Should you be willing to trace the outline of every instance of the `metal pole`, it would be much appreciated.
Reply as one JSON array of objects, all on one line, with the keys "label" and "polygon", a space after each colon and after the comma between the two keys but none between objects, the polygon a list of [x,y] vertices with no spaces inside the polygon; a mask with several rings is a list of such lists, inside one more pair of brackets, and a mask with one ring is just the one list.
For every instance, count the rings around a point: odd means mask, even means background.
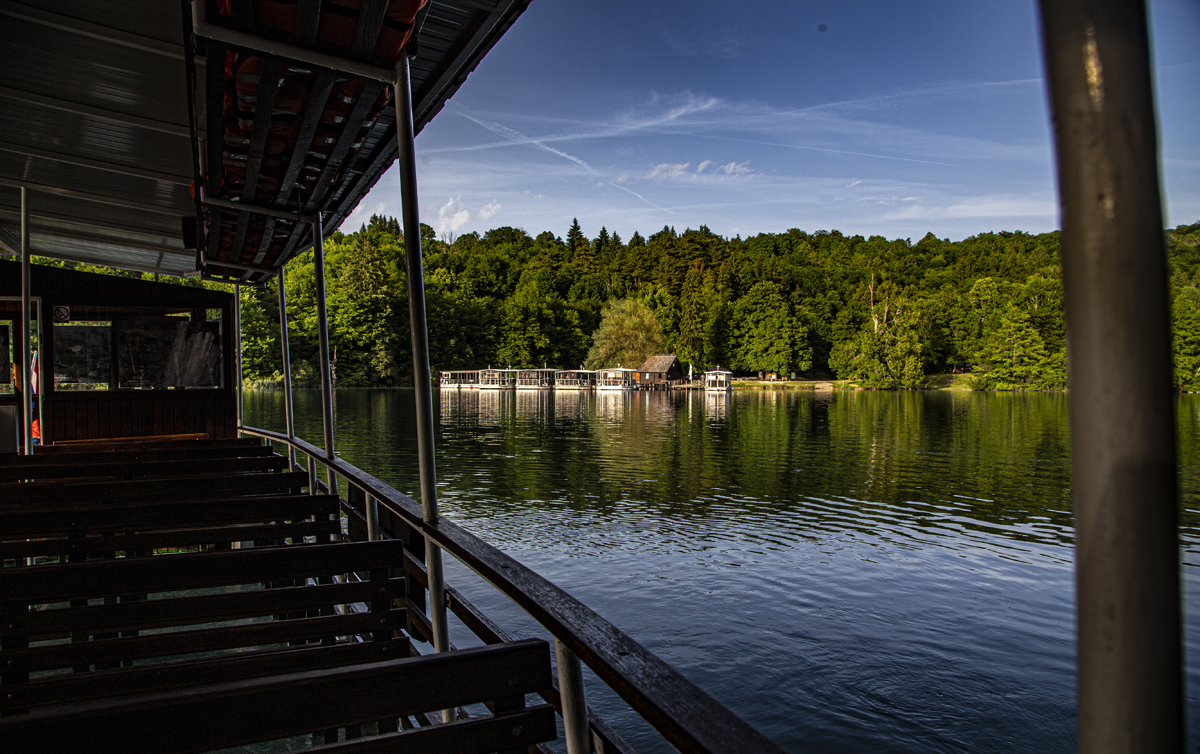
[{"label": "metal pole", "polygon": [[368,537],[368,541],[376,541],[380,540],[379,525],[378,502],[374,496],[368,494],[366,497],[366,504],[365,508]]},{"label": "metal pole", "polygon": [[33,393],[31,382],[32,371],[31,360],[32,337],[31,294],[31,264],[29,206],[28,190],[25,186],[20,188],[21,211],[21,282],[23,337],[21,357],[22,373],[22,400],[24,424],[24,451],[28,456],[33,453],[32,421],[33,417],[32,405]]},{"label": "metal pole", "polygon": [[1041,0],[1042,32],[1057,151],[1062,228],[1061,241],[1069,362],[1076,556],[1079,750],[1088,754],[1183,750],[1184,724],[1175,431],[1169,305],[1147,17],[1142,0]]},{"label": "metal pole", "polygon": [[[397,61],[394,103],[397,126],[398,156],[398,169],[401,185],[404,238],[414,374],[419,472],[423,519],[427,523],[436,525],[438,514],[434,445],[431,377],[429,361],[416,171],[409,60],[406,53]],[[449,646],[441,550],[430,538],[426,536],[426,562],[435,653],[447,651]],[[450,712],[443,709],[443,721],[451,721]]]},{"label": "metal pole", "polygon": [[[313,243],[316,296],[318,316],[320,365],[325,458],[330,460],[334,458],[334,438],[332,388],[332,376],[330,368],[330,355],[325,280],[323,260],[322,218],[319,209],[315,214],[313,226]],[[328,485],[330,494],[338,494],[336,473],[327,464],[326,468]]]},{"label": "metal pole", "polygon": [[239,429],[244,425],[244,417],[242,355],[241,322],[241,308],[240,304],[241,286],[234,283],[234,334],[236,346],[235,357],[237,398],[236,411],[237,425]]},{"label": "metal pole", "polygon": [[[295,440],[293,393],[292,388],[292,378],[290,366],[290,356],[284,270],[280,268],[277,273],[277,285],[280,331],[280,338],[285,397],[285,412],[286,430],[289,440]],[[291,471],[295,465],[295,449],[289,444],[287,450],[288,462],[288,470]]]},{"label": "metal pole", "polygon": [[588,720],[581,661],[565,644],[555,637],[554,644],[565,737],[568,754],[592,754],[590,726]]}]

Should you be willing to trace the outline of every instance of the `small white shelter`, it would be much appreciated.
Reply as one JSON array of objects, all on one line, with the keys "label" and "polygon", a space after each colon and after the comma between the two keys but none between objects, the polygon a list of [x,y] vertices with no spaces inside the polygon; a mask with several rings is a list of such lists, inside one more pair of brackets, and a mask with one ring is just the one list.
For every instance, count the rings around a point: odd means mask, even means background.
[{"label": "small white shelter", "polygon": [[727,370],[722,369],[718,366],[717,368],[706,371],[703,375],[704,388],[706,392],[723,392],[732,390],[732,372]]}]

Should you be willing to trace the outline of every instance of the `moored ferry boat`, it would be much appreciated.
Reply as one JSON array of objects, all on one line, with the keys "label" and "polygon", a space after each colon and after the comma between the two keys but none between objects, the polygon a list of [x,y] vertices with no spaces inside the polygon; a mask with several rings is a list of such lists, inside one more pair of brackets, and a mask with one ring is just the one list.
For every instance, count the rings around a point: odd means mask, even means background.
[{"label": "moored ferry boat", "polygon": [[516,390],[554,390],[556,369],[542,368],[540,369],[526,369],[518,370],[516,384]]},{"label": "moored ferry boat", "polygon": [[501,390],[515,389],[517,385],[517,374],[518,370],[510,369],[495,369],[490,368],[479,371],[479,378],[478,385],[479,389],[490,390],[503,389]]},{"label": "moored ferry boat", "polygon": [[619,367],[598,370],[596,389],[600,391],[633,391],[637,389],[637,384],[636,380],[637,370],[625,368]]},{"label": "moored ferry boat", "polygon": [[559,391],[584,390],[592,390],[596,388],[597,380],[597,371],[580,368],[576,370],[560,370],[556,372],[554,379],[554,388]]},{"label": "moored ferry boat", "polygon": [[440,373],[439,382],[441,389],[478,389],[479,385],[479,371],[444,371]]}]

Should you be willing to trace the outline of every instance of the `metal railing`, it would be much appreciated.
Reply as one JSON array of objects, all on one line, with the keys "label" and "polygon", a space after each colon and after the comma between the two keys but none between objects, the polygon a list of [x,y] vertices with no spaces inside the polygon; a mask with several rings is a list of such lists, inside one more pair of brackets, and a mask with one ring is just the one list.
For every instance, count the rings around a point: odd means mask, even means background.
[{"label": "metal railing", "polygon": [[[242,426],[240,432],[278,443],[305,455],[312,494],[329,489],[318,477],[319,466],[324,466],[330,480],[340,477],[345,483],[341,501],[351,539],[389,537],[405,541],[407,573],[419,588],[408,591],[412,629],[429,641],[434,633],[424,607],[427,582],[424,564],[424,541],[429,540],[472,570],[519,606],[555,638],[559,685],[541,694],[563,716],[569,752],[632,753],[632,748],[584,702],[580,662],[588,668],[677,750],[687,753],[781,753],[783,749],[592,609],[502,551],[441,516],[431,523],[423,520],[420,504],[377,478],[303,440],[267,430]],[[512,640],[453,587],[445,586],[445,607],[482,641],[489,644]]]}]

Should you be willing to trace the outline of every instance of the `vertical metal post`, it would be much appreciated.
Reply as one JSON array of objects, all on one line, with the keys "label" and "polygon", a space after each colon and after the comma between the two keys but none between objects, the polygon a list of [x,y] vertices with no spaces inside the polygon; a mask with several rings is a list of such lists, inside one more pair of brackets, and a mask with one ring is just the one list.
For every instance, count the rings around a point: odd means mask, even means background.
[{"label": "vertical metal post", "polygon": [[377,541],[380,539],[379,526],[378,501],[373,495],[367,494],[366,499],[365,509],[368,537],[368,541]]},{"label": "vertical metal post", "polygon": [[[285,410],[286,432],[289,440],[294,440],[295,436],[292,378],[290,366],[290,349],[289,342],[284,269],[280,268],[277,273],[277,285],[280,331],[280,338],[285,397]],[[290,444],[287,449],[288,466],[290,472],[295,465],[295,450]]]},{"label": "vertical metal post", "polygon": [[241,288],[240,284],[234,283],[234,322],[236,387],[237,391],[236,410],[237,425],[239,429],[244,425],[244,417],[242,355],[241,322],[241,308],[240,304]]},{"label": "vertical metal post", "polygon": [[567,750],[568,754],[592,754],[591,736],[585,697],[581,662],[574,652],[556,637],[554,641],[559,689],[561,697],[562,712]]},{"label": "vertical metal post", "polygon": [[[318,312],[319,348],[324,446],[326,460],[335,458],[332,392],[332,376],[330,366],[330,354],[326,297],[325,275],[323,261],[322,215],[319,209],[315,212],[313,227],[313,242],[316,304]],[[327,464],[326,469],[330,494],[338,494],[337,477],[333,470]]]},{"label": "vertical metal post", "polygon": [[33,454],[33,439],[32,430],[33,412],[32,408],[33,392],[31,381],[32,372],[31,359],[32,338],[31,293],[31,254],[28,188],[20,187],[21,213],[21,282],[23,334],[21,354],[22,378],[21,382],[23,414],[24,452],[28,455]]},{"label": "vertical metal post", "polygon": [[[423,518],[426,523],[436,525],[438,516],[431,378],[428,354],[428,340],[417,185],[409,60],[406,53],[397,61],[394,103],[397,126],[398,156],[398,171],[400,176],[404,238],[414,374],[419,473]],[[435,652],[443,652],[449,649],[441,550],[430,538],[426,537],[426,562],[430,601],[430,617],[433,630]],[[443,710],[443,721],[450,722],[450,711]]]},{"label": "vertical metal post", "polygon": [[1076,557],[1079,749],[1089,754],[1183,750],[1184,722],[1175,431],[1169,305],[1147,17],[1143,0],[1041,0],[1042,31],[1057,150],[1062,229],[1061,241],[1069,363]]},{"label": "vertical metal post", "polygon": [[316,459],[311,456],[307,456],[308,478],[309,495],[318,495]]}]

